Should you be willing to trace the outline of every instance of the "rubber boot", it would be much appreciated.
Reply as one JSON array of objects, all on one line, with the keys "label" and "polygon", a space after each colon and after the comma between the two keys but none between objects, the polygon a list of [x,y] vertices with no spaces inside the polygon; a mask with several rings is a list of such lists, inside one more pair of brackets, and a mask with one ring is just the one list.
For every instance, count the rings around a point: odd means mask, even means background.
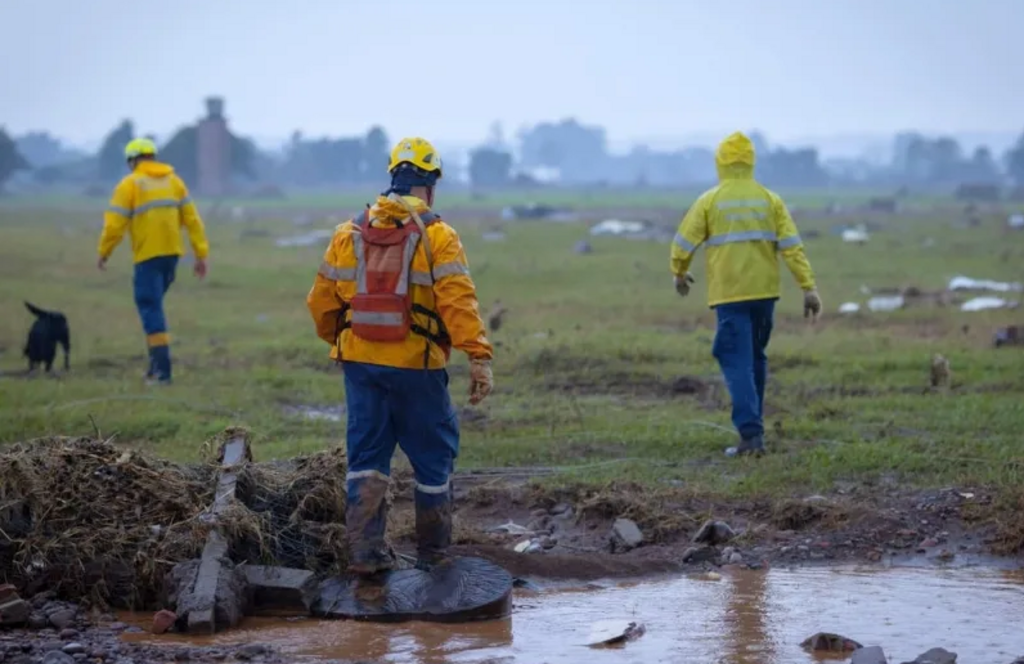
[{"label": "rubber boot", "polygon": [[731,457],[752,455],[753,456],[762,456],[765,452],[763,434],[751,437],[741,439],[738,446],[726,448],[725,455]]},{"label": "rubber boot", "polygon": [[347,484],[346,533],[349,557],[347,571],[354,574],[370,575],[395,568],[395,560],[385,539],[388,506],[386,496],[390,481],[377,476],[350,479]]},{"label": "rubber boot", "polygon": [[156,359],[154,350],[152,346],[148,349],[149,363],[145,377],[146,381],[156,380]]},{"label": "rubber boot", "polygon": [[153,374],[150,378],[150,383],[164,385],[171,384],[172,378],[170,348],[166,345],[156,346],[150,348],[151,362],[151,370]]},{"label": "rubber boot", "polygon": [[416,490],[415,495],[415,505],[417,552],[417,569],[428,570],[447,560],[447,552],[452,536],[452,498],[451,491],[441,494],[429,494]]}]

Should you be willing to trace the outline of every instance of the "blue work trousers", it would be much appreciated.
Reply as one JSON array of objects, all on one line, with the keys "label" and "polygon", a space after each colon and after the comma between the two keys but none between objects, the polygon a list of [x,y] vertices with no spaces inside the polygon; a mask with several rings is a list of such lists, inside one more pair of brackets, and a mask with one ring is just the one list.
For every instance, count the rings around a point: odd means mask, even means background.
[{"label": "blue work trousers", "polygon": [[415,498],[418,509],[431,509],[449,502],[451,490],[450,478],[459,449],[459,429],[457,417],[448,392],[448,375],[446,370],[407,369],[345,361],[343,365],[348,419],[347,424],[348,493],[350,504],[360,502],[359,485],[361,479],[374,475],[389,477],[392,457],[398,444],[410,460],[417,484]]},{"label": "blue work trousers", "polygon": [[146,337],[149,350],[150,366],[148,376],[164,381],[171,381],[171,363],[168,328],[163,305],[164,297],[174,280],[179,256],[160,256],[136,263],[134,267],[133,284],[134,298]]},{"label": "blue work trousers", "polygon": [[715,307],[717,318],[717,329],[713,345],[713,354],[719,364],[732,400],[732,422],[743,440],[763,435],[763,408],[767,369],[766,349],[770,340],[773,324],[775,299],[763,299],[725,304]]}]

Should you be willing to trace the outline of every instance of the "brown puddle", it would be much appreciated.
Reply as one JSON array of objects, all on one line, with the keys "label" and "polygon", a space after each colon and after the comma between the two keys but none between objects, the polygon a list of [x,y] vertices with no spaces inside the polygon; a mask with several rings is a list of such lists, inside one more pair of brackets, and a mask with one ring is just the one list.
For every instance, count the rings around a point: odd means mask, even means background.
[{"label": "brown puddle", "polygon": [[[794,664],[819,661],[799,647],[802,640],[818,631],[837,632],[867,645],[882,645],[892,662],[910,660],[936,645],[958,653],[960,662],[1008,662],[1024,654],[1024,574],[993,570],[900,568],[894,569],[818,569],[723,573],[719,580],[691,576],[596,589],[517,594],[513,618],[499,622],[453,625],[410,623],[396,625],[273,618],[248,618],[239,630],[210,637],[126,635],[132,641],[222,646],[256,642],[270,645],[300,661],[314,662],[321,659],[420,664],[500,662],[509,664],[604,663]],[[637,620],[647,627],[646,635],[623,647],[597,650],[585,646],[593,622],[611,618]]]}]

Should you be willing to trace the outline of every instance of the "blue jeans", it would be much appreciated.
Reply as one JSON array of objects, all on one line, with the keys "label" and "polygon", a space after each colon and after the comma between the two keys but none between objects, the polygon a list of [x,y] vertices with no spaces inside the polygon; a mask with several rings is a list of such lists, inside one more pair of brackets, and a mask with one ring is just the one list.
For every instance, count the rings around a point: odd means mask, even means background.
[{"label": "blue jeans", "polygon": [[715,307],[717,318],[717,330],[713,345],[713,354],[719,364],[732,400],[732,422],[742,438],[747,439],[763,434],[763,408],[767,369],[766,349],[770,339],[773,323],[775,299],[765,299],[725,304]]},{"label": "blue jeans", "polygon": [[174,255],[156,257],[134,264],[133,284],[134,298],[143,328],[146,334],[150,360],[149,376],[166,381],[171,380],[171,364],[168,329],[163,304],[164,297],[174,280],[179,257]]},{"label": "blue jeans", "polygon": [[457,417],[449,396],[447,370],[406,369],[345,361],[343,366],[348,416],[346,441],[348,462],[346,523],[350,563],[372,566],[380,559],[387,521],[386,493],[390,476],[391,460],[397,444],[405,452],[413,468],[416,484],[414,491],[418,548],[420,560],[429,561],[441,556],[450,542],[452,497],[451,476],[459,448],[459,429]]}]

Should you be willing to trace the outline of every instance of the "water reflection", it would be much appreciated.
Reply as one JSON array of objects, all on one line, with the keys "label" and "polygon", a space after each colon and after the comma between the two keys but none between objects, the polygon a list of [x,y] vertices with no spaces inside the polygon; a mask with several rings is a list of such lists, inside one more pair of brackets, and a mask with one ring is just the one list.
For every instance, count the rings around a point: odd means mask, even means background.
[{"label": "water reflection", "polygon": [[726,576],[723,582],[731,584],[724,620],[727,635],[724,654],[722,660],[723,664],[761,664],[775,660],[774,643],[769,633],[766,613],[768,609],[767,602],[768,575],[760,572],[737,570]]}]

